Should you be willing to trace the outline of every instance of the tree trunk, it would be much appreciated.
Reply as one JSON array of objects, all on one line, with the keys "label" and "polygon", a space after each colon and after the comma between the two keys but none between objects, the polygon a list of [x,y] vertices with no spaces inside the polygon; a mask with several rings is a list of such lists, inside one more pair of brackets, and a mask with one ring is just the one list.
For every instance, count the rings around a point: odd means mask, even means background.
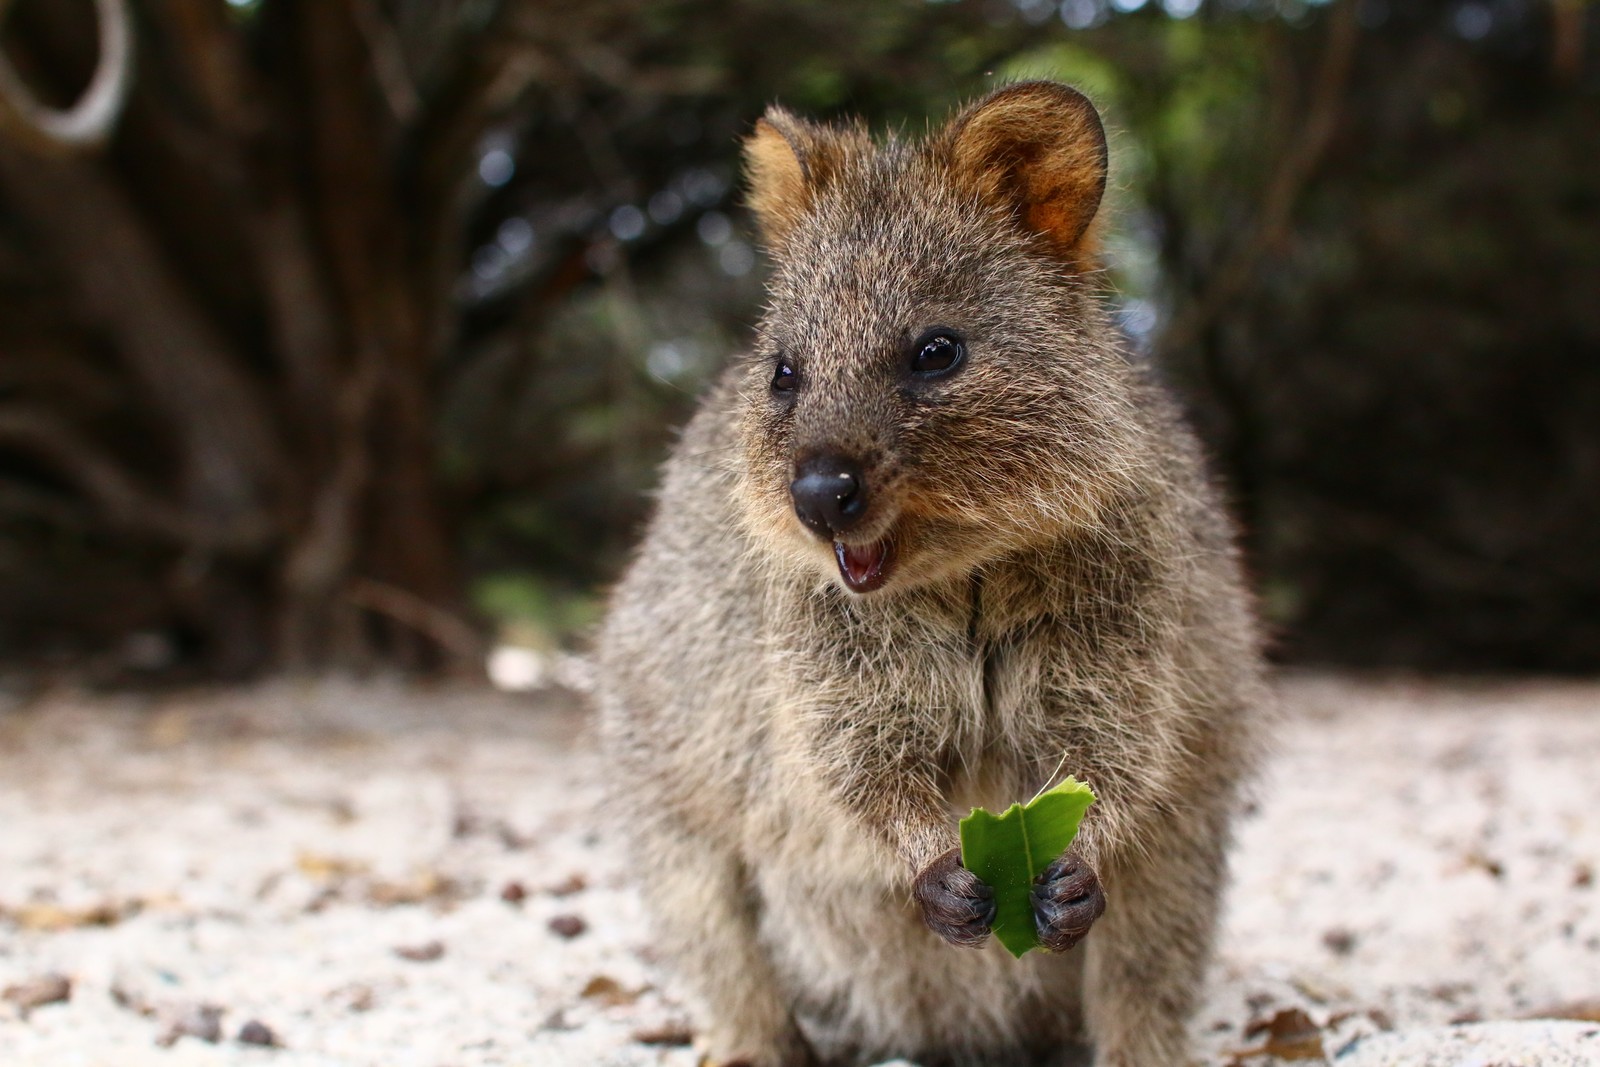
[{"label": "tree trunk", "polygon": [[[430,385],[442,293],[431,262],[418,266],[411,207],[401,200],[394,164],[402,127],[383,107],[372,56],[352,3],[283,0],[266,6],[254,50],[218,3],[163,0],[149,11],[141,61],[163,75],[139,80],[110,151],[45,144],[12,121],[0,130],[0,201],[23,241],[53,269],[82,323],[107,348],[142,442],[122,452],[89,412],[0,404],[0,441],[95,503],[103,520],[127,536],[165,547],[173,618],[196,631],[202,654],[224,669],[270,666],[313,668],[384,661],[416,669],[477,661],[478,639],[461,617],[460,573],[435,479]],[[68,5],[33,5],[9,50],[25,71],[72,71],[84,63],[84,13]]]}]

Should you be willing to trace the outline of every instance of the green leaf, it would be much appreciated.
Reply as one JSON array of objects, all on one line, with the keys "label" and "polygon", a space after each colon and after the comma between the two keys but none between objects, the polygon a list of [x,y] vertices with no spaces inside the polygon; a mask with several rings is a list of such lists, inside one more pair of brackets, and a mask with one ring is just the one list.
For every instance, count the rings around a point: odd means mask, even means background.
[{"label": "green leaf", "polygon": [[992,926],[996,938],[1017,958],[1038,945],[1030,896],[1034,880],[1071,845],[1086,810],[1097,799],[1089,786],[1070,777],[1026,804],[1015,804],[998,816],[978,807],[960,822],[961,863],[995,891],[996,916]]}]

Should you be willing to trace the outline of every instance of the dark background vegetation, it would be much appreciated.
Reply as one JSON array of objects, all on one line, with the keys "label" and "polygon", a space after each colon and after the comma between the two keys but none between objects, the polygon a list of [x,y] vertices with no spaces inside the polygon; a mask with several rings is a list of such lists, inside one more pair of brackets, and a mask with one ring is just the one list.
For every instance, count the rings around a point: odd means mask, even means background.
[{"label": "dark background vegetation", "polygon": [[[1056,76],[1086,88],[1114,131],[1110,285],[1126,328],[1192,409],[1239,509],[1280,659],[1298,662],[1461,670],[1594,670],[1600,659],[1600,15],[1584,0],[951,0],[947,2],[638,3],[615,0],[14,0],[4,18],[0,102],[0,671],[84,673],[100,680],[244,675],[262,670],[394,665],[424,671],[475,663],[493,639],[556,646],[580,635],[638,526],[655,462],[708,374],[749,335],[763,268],[737,194],[736,140],[772,99],[804,112],[917,128],[1005,78]],[[76,130],[51,118],[82,98],[96,69],[108,109]],[[117,30],[131,39],[132,65],[118,62]]]}]

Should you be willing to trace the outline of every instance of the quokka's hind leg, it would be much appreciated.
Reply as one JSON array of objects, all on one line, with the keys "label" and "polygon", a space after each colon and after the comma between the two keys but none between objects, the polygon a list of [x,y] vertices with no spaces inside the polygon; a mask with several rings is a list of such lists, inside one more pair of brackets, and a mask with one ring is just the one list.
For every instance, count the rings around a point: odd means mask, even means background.
[{"label": "quokka's hind leg", "polygon": [[1213,943],[1225,873],[1225,828],[1197,818],[1192,825],[1175,825],[1149,844],[1148,850],[1102,869],[1107,901],[1106,910],[1080,948],[1086,949],[1084,995],[1086,1019],[1095,1049],[1094,1067],[1186,1067],[1191,1062],[1189,1024],[1200,1003]]},{"label": "quokka's hind leg", "polygon": [[673,980],[673,988],[688,999],[696,1022],[697,1043],[703,1045],[710,1063],[723,1067],[813,1067],[817,1060],[792,1018],[772,966],[757,938],[755,906],[747,872],[739,859],[709,842],[669,826],[633,826],[633,877],[640,886],[652,921],[653,943]]}]

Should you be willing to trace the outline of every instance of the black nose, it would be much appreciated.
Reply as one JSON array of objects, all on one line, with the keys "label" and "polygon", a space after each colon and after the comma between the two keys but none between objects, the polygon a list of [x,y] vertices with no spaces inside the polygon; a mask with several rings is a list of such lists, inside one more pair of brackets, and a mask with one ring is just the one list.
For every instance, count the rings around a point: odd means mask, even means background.
[{"label": "black nose", "polygon": [[867,504],[867,487],[860,468],[854,461],[838,455],[825,455],[806,460],[798,465],[795,478],[790,487],[796,514],[806,526],[821,536],[830,539],[854,526],[865,513]]}]

